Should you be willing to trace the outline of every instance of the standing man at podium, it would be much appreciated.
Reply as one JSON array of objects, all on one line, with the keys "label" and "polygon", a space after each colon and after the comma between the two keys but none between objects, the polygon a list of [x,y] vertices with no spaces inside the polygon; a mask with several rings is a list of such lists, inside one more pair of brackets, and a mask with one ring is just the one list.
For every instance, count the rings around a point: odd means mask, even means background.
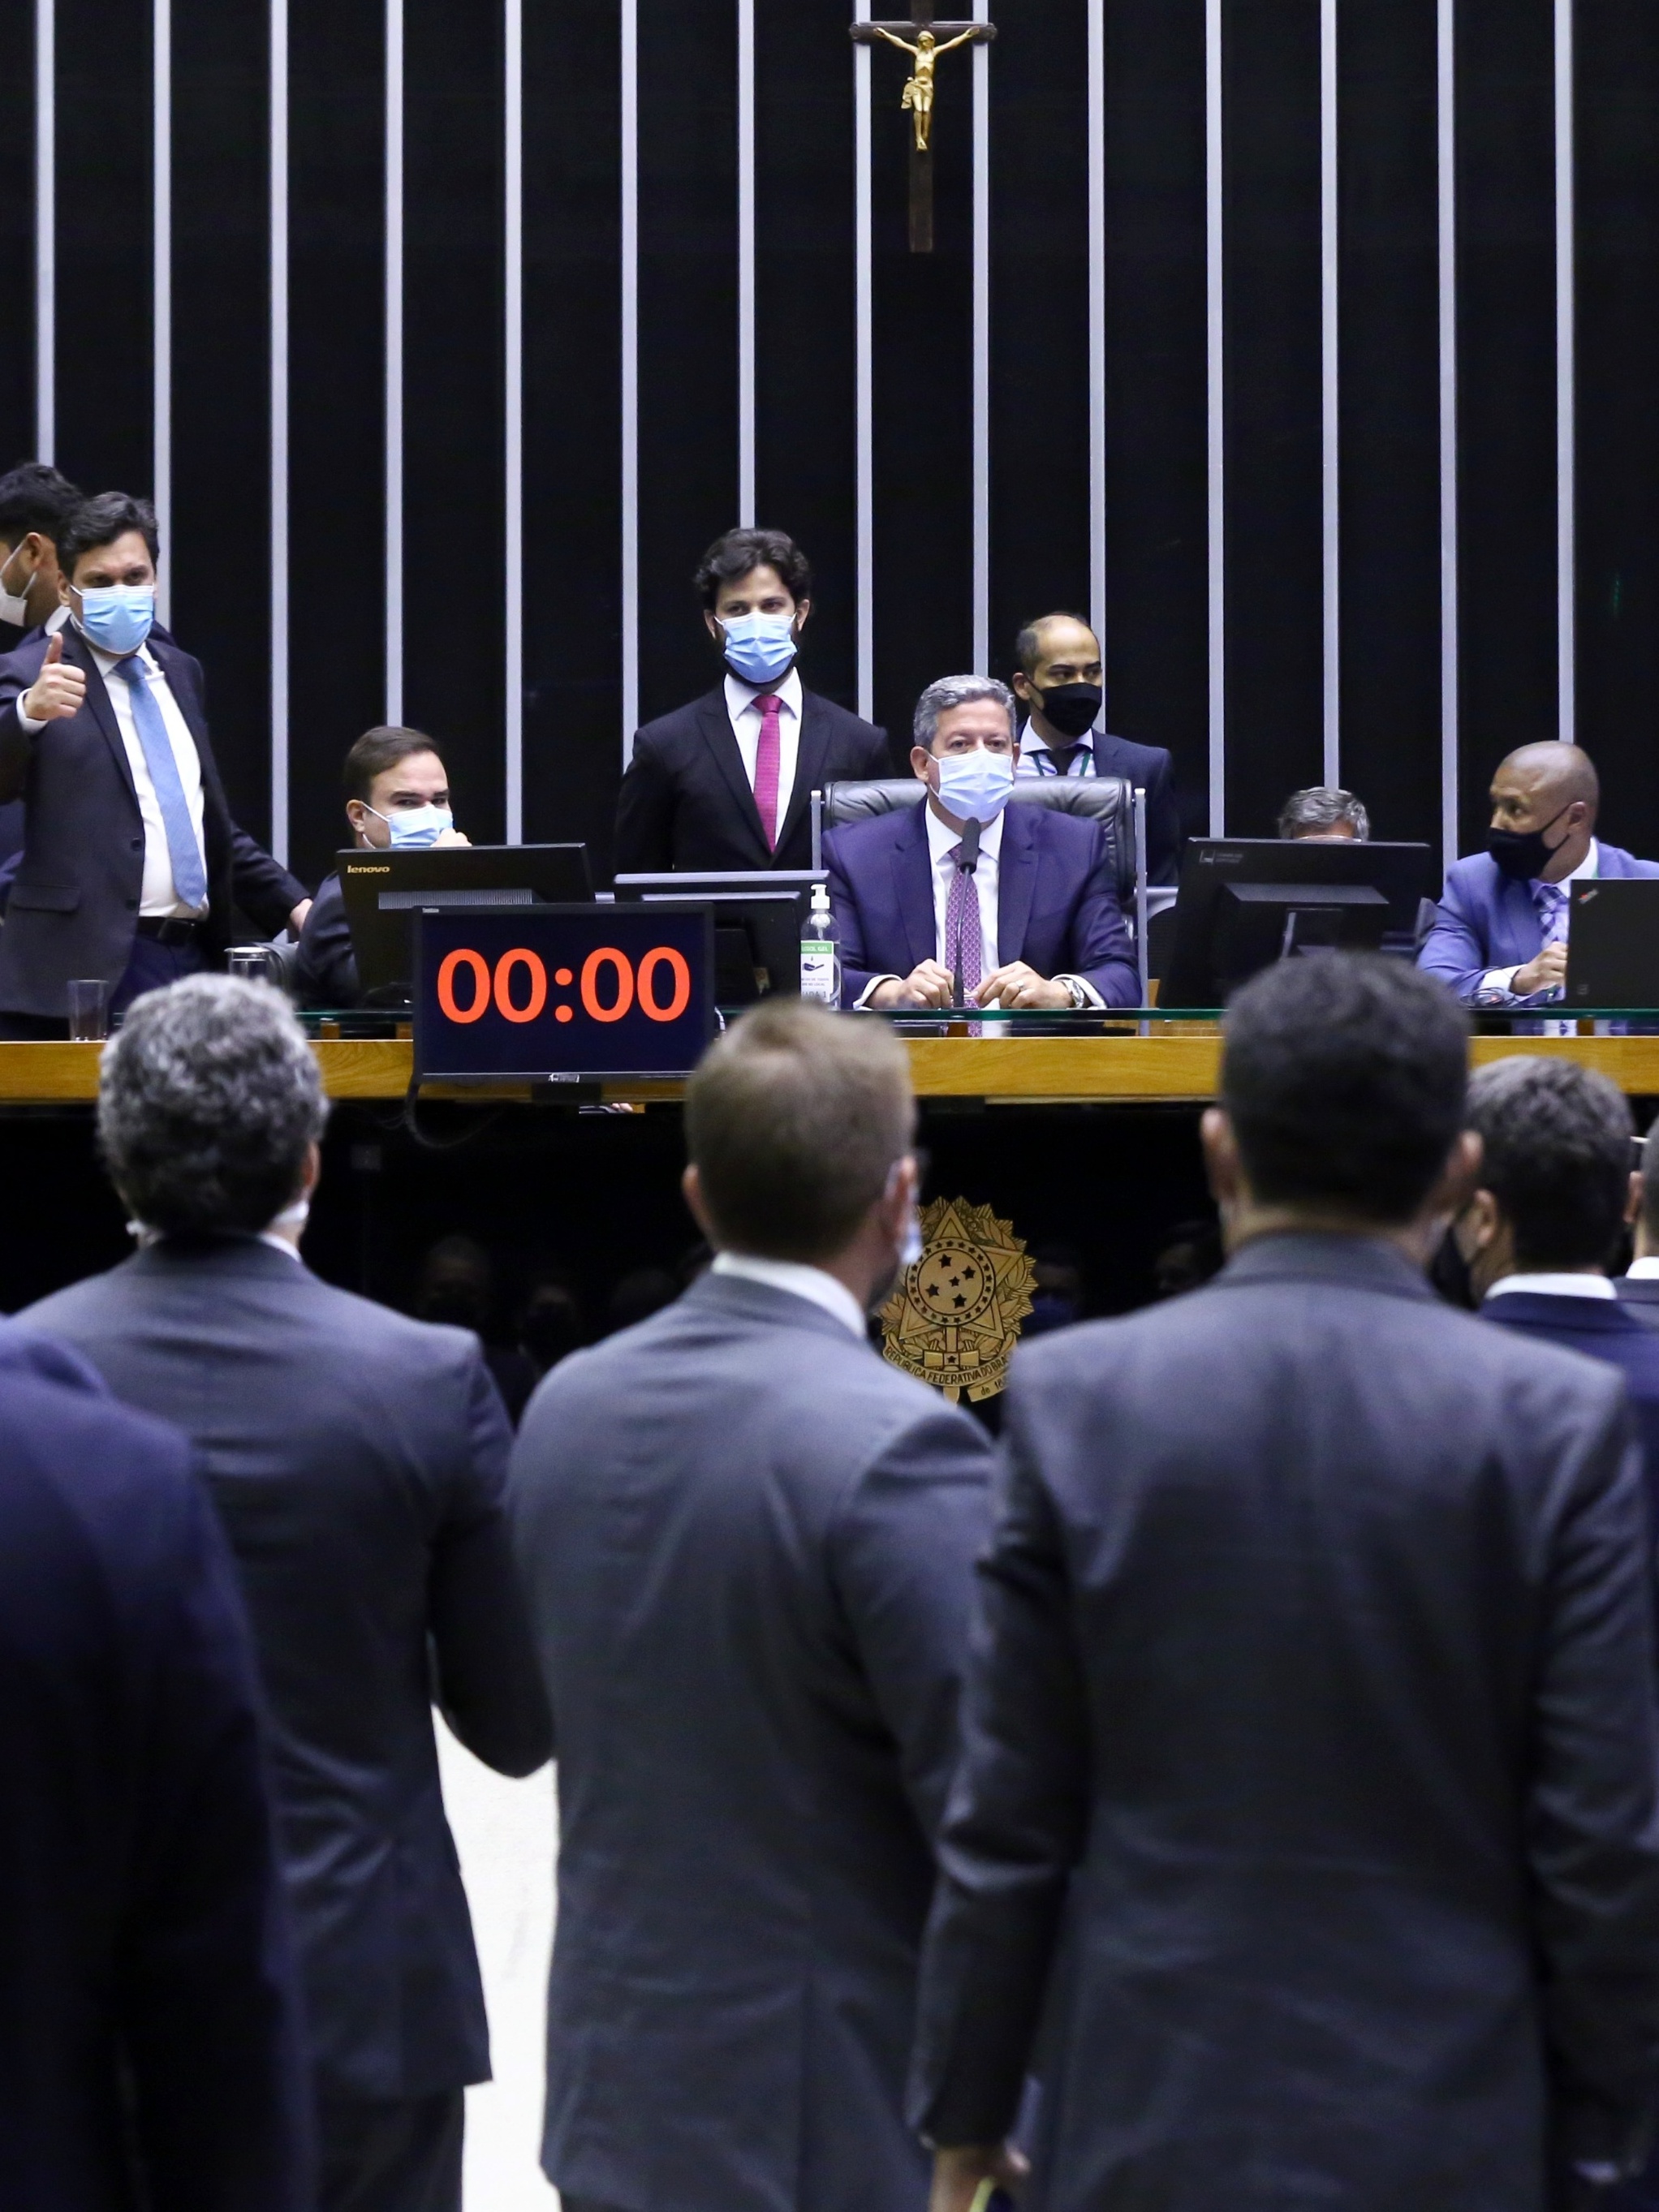
[{"label": "standing man at podium", "polygon": [[806,556],[783,532],[743,528],[725,533],[706,552],[696,575],[706,628],[725,660],[721,683],[702,698],[641,727],[618,799],[614,856],[617,872],[805,869],[811,865],[810,793],[833,780],[881,777],[890,772],[885,732],[804,687],[796,665],[800,637],[811,611],[811,574]]}]

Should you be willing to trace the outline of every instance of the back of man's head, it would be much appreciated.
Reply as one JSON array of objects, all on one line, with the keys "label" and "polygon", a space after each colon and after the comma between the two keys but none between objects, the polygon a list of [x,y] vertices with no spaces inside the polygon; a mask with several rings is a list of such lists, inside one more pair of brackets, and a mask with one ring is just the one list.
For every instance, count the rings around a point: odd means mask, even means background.
[{"label": "back of man's head", "polygon": [[327,1111],[315,1060],[300,1026],[279,994],[267,987],[204,974],[138,999],[102,1057],[98,1109],[98,1139],[112,1178],[138,1222],[165,1235],[202,1236],[261,1231],[297,1194],[311,1145],[321,1136]]},{"label": "back of man's head", "polygon": [[714,1042],[690,1080],[686,1099],[686,1144],[720,1243],[752,1255],[819,1264],[846,1250],[912,1142],[915,1113],[906,1054],[886,1024],[872,1018],[836,1016],[806,1000],[781,998],[758,1006]]},{"label": "back of man's head", "polygon": [[1511,1231],[1516,1267],[1521,1272],[1563,1271],[1601,1267],[1609,1260],[1624,1218],[1632,1165],[1633,1120],[1626,1099],[1606,1076],[1570,1062],[1517,1055],[1479,1069],[1469,1087],[1468,1124],[1483,1140],[1480,1186],[1491,1192]]},{"label": "back of man's head", "polygon": [[1467,1025],[1462,1012],[1443,988],[1402,962],[1377,956],[1328,952],[1285,960],[1258,975],[1233,998],[1228,1016],[1221,1091],[1254,1200],[1263,1206],[1290,1206],[1385,1226],[1401,1226],[1417,1216],[1443,1170],[1462,1123],[1467,1078]]}]

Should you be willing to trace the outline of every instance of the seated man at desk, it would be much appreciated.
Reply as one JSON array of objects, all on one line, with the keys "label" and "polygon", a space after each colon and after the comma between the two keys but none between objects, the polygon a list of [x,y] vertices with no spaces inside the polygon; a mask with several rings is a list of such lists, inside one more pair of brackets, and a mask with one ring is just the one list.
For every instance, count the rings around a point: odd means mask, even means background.
[{"label": "seated man at desk", "polygon": [[948,1006],[957,1002],[1029,1009],[1136,1005],[1139,978],[1113,884],[1105,839],[1097,823],[1031,804],[1007,809],[1018,756],[1012,694],[996,679],[965,675],[939,678],[923,692],[915,712],[912,770],[929,788],[925,803],[835,830],[823,841],[831,903],[840,930],[847,1000],[880,1008]]},{"label": "seated man at desk", "polygon": [[1588,756],[1576,746],[1549,740],[1521,747],[1501,762],[1491,786],[1492,818],[1486,852],[1457,860],[1449,872],[1437,920],[1419,955],[1419,965],[1467,1002],[1498,1008],[1559,997],[1565,985],[1568,882],[1577,878],[1659,878],[1659,867],[1595,836],[1600,796],[1596,772]]},{"label": "seated man at desk", "polygon": [[[453,826],[447,770],[429,737],[413,728],[377,726],[362,734],[349,750],[344,765],[345,812],[355,845],[361,849],[408,848],[470,843]],[[333,1009],[354,1007],[359,996],[358,975],[343,896],[337,871],[321,884],[300,939],[292,978],[301,1006]]]}]

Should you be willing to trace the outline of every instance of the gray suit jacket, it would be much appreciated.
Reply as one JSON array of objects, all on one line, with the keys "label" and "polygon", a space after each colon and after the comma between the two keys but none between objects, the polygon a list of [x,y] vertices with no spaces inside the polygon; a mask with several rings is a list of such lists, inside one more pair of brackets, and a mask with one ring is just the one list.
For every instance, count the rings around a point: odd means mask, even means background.
[{"label": "gray suit jacket", "polygon": [[709,1275],[663,1314],[554,1370],[530,1403],[514,1452],[512,1510],[557,1734],[562,1825],[558,1918],[550,1998],[546,2171],[562,2191],[643,2212],[924,2212],[926,2164],[901,2115],[918,1950],[934,1871],[930,1844],[956,1754],[956,1700],[975,1554],[988,1529],[990,1447],[976,1423],[888,1366],[817,1305],[772,1288]]},{"label": "gray suit jacket", "polygon": [[429,1705],[435,1693],[464,1742],[501,1771],[528,1773],[549,1755],[548,1722],[513,1565],[502,1500],[510,1432],[476,1339],[465,1331],[416,1322],[325,1284],[295,1260],[251,1237],[204,1246],[158,1245],[30,1309],[29,1326],[74,1346],[126,1402],[172,1420],[192,1437],[241,1574],[272,1712],[279,1831],[303,1975],[312,2051],[321,2087],[334,2094],[410,2098],[488,2078],[488,2040],[470,1919],[441,1799]]},{"label": "gray suit jacket", "polygon": [[1555,2172],[1583,2157],[1628,2166],[1640,2155],[1659,2074],[1659,1760],[1651,1574],[1639,1459],[1610,1370],[1445,1309],[1390,1247],[1341,1237],[1281,1237],[1249,1244],[1213,1285],[1144,1315],[1057,1334],[1018,1355],[1009,1408],[1007,1478],[991,1552],[922,1987],[914,2117],[944,2142],[994,2140],[1011,2122],[1041,2015],[1044,2094],[1031,2204],[1042,2212],[1316,2212],[1538,2211]]}]

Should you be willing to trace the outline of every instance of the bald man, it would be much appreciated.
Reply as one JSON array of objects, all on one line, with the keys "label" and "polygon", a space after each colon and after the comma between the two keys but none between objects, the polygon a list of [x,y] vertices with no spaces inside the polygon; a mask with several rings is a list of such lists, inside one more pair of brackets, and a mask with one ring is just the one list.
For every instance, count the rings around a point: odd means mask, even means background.
[{"label": "bald man", "polygon": [[1457,860],[1449,871],[1437,920],[1419,955],[1419,964],[1466,1002],[1496,1007],[1547,1001],[1561,995],[1566,975],[1567,882],[1577,879],[1659,877],[1659,866],[1595,838],[1600,787],[1594,765],[1582,749],[1553,741],[1521,747],[1502,762],[1491,785],[1492,817],[1486,853]]}]

